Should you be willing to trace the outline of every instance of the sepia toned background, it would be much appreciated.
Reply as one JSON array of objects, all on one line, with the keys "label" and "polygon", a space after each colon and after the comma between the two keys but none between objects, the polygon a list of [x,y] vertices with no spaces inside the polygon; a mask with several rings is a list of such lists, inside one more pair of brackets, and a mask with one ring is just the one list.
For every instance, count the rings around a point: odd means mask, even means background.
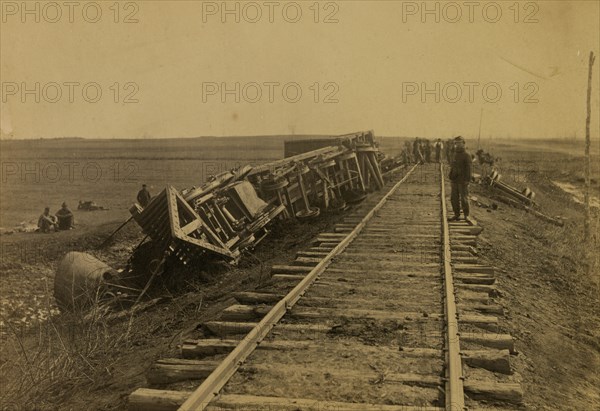
[{"label": "sepia toned background", "polygon": [[[594,65],[591,101],[591,156],[584,157],[589,53],[600,54],[600,3],[596,1],[429,1],[373,0],[221,1],[178,0],[0,1],[0,409],[126,410],[131,393],[148,385],[148,371],[155,369],[156,359],[179,357],[182,342],[199,337],[200,325],[217,318],[236,291],[265,291],[277,266],[297,263],[295,256],[313,247],[320,233],[332,233],[360,208],[344,212],[310,199],[322,212],[317,220],[288,219],[268,227],[268,236],[235,267],[206,261],[188,265],[185,274],[168,261],[168,274],[157,276],[146,297],[160,296],[160,304],[113,321],[103,307],[98,321],[58,310],[53,287],[60,261],[72,250],[86,253],[116,269],[127,271],[131,263],[152,261],[152,245],[138,224],[126,223],[143,183],[154,197],[171,187],[182,190],[198,187],[231,170],[281,161],[288,140],[307,148],[325,136],[373,130],[383,166],[398,166],[389,177],[389,187],[414,166],[414,138],[445,139],[463,134],[469,155],[479,151],[473,172],[480,176],[470,186],[471,215],[483,230],[476,248],[469,247],[487,272],[495,272],[492,311],[501,313],[498,331],[515,337],[517,351],[510,354],[513,376],[487,374],[486,381],[513,381],[523,388],[525,402],[519,409],[592,410],[600,403],[600,246],[600,129],[600,59]],[[437,340],[440,331],[422,327],[421,314],[397,322],[343,320],[331,337],[360,336],[370,346],[368,352],[344,345],[339,360],[369,359],[352,366],[374,376],[364,384],[380,403],[395,404],[383,382],[397,389],[396,372],[413,372],[421,360],[389,361],[392,350],[399,356],[411,330]],[[413,230],[433,230],[435,193],[425,186],[433,169],[448,173],[446,166],[428,164],[415,169],[423,180],[404,183],[391,200],[395,211],[381,213],[376,224],[388,229],[406,217],[406,227],[395,226],[388,239],[402,239],[392,250],[400,270],[415,257],[400,244],[424,244],[435,255],[433,242],[413,237]],[[334,399],[328,388],[348,388],[349,398],[356,402],[363,390],[323,371],[327,360],[314,372],[301,372],[302,377],[327,379],[311,385],[316,398]],[[36,232],[38,219],[46,206],[54,215],[65,202],[75,214],[75,229],[44,234]],[[386,286],[380,302],[390,311],[423,295],[402,278],[402,284]],[[509,193],[535,192],[534,208],[506,197],[484,177],[493,170],[480,159],[492,163]],[[394,264],[367,247],[354,268],[366,267],[357,284],[370,283],[379,261]],[[275,366],[277,379],[271,385],[278,397],[292,381]],[[437,399],[445,390],[409,385],[410,397],[423,390]],[[591,238],[585,236],[586,194],[589,191]],[[413,308],[427,317],[430,302],[420,298]],[[385,358],[371,353],[382,340],[386,346]],[[87,211],[77,204],[91,201],[101,210]],[[371,192],[363,210],[385,193]],[[430,375],[429,364],[413,375]],[[195,387],[195,382],[179,382],[178,388]],[[427,283],[427,291],[435,294],[439,286]],[[275,175],[292,168],[270,167]],[[142,263],[140,279],[151,273]],[[248,381],[264,381],[248,372]],[[485,375],[468,371],[467,379]],[[164,223],[159,213],[149,218]]]},{"label": "sepia toned background", "polygon": [[[2,2],[1,30],[2,139],[19,139],[59,137],[124,138],[307,134],[339,134],[353,130],[374,129],[377,135],[441,137],[456,135],[477,136],[481,117],[481,137],[537,138],[580,137],[585,135],[585,108],[589,51],[599,52],[600,6],[597,1],[479,2],[449,2],[358,1],[314,2],[261,2],[144,1],[122,2],[77,2],[71,11],[59,1],[60,16],[44,2]],[[103,92],[96,102],[87,102],[81,88],[91,82]],[[592,99],[593,112],[598,112],[600,67],[596,63]],[[592,117],[592,136],[598,136],[598,118]],[[67,83],[78,83],[70,100]],[[266,83],[279,83],[271,97]],[[58,83],[63,96],[56,98],[56,88],[47,84]],[[287,95],[282,92],[283,85],[295,83]],[[234,92],[222,95],[222,85]],[[256,88],[257,83],[263,96],[256,98]],[[87,97],[95,97],[95,89],[89,89]],[[302,92],[295,103],[295,89]]]}]

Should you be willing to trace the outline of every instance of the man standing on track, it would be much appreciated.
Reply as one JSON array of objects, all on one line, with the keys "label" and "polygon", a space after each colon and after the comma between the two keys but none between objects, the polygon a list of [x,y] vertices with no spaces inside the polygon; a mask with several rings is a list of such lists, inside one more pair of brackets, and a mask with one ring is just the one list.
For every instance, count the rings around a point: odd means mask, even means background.
[{"label": "man standing on track", "polygon": [[440,163],[441,161],[441,152],[443,148],[443,144],[440,138],[438,138],[434,146],[435,148],[435,153],[436,163]]},{"label": "man standing on track", "polygon": [[449,165],[451,165],[453,160],[453,155],[454,147],[453,149],[454,144],[454,140],[452,139],[448,139],[445,148],[446,146],[446,159]]},{"label": "man standing on track", "polygon": [[413,153],[414,161],[418,164],[424,164],[424,158],[421,149],[421,143],[419,139],[420,138],[415,138],[413,145]]},{"label": "man standing on track", "polygon": [[460,135],[454,139],[454,157],[451,165],[449,177],[451,181],[451,202],[454,214],[450,221],[458,221],[460,217],[461,206],[465,219],[469,224],[474,225],[473,221],[469,217],[469,198],[468,185],[471,179],[472,171],[472,160],[470,155],[465,151],[465,141]]},{"label": "man standing on track", "polygon": [[425,139],[424,142],[424,148],[423,148],[425,159],[426,162],[429,163],[431,162],[431,155],[432,149],[430,141],[427,139]]}]

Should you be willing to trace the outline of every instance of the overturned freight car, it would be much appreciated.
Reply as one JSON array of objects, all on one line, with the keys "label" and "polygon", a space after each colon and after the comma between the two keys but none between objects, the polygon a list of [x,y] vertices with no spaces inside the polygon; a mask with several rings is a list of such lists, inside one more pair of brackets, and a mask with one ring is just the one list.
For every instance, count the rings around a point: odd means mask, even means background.
[{"label": "overturned freight car", "polygon": [[331,145],[256,167],[246,166],[211,177],[204,184],[179,191],[171,186],[166,187],[144,209],[137,203],[130,210],[135,221],[167,257],[174,257],[185,264],[198,257],[207,254],[224,258],[230,261],[237,261],[244,249],[254,246],[268,234],[267,225],[273,220],[291,218],[305,219],[318,216],[323,209],[344,209],[348,203],[361,201],[368,191],[382,188],[384,184],[380,166],[382,157],[374,140],[373,132],[369,131],[333,137]]}]

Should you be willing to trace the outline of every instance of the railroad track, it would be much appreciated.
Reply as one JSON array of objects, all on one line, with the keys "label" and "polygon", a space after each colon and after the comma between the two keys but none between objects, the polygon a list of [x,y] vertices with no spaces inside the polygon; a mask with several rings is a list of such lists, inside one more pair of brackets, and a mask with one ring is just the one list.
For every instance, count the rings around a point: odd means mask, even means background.
[{"label": "railroad track", "polygon": [[369,199],[332,232],[319,234],[312,248],[299,252],[293,265],[273,266],[271,283],[260,291],[234,293],[236,303],[224,310],[220,319],[202,324],[206,338],[186,342],[182,347],[182,358],[160,360],[149,370],[148,381],[154,388],[140,388],[129,396],[129,407],[133,410],[338,410],[357,411],[499,409],[518,409],[523,393],[511,370],[510,359],[514,348],[512,336],[500,332],[498,321],[503,314],[502,307],[492,302],[495,291],[494,268],[477,263],[476,238],[482,229],[463,222],[447,222],[447,199],[442,166],[429,164],[412,168],[402,179],[387,184],[384,192],[375,199]]}]

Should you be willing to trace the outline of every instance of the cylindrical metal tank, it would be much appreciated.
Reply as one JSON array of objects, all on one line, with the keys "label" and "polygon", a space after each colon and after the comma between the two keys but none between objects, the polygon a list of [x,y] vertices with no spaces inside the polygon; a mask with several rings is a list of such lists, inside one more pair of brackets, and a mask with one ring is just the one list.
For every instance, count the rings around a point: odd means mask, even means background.
[{"label": "cylindrical metal tank", "polygon": [[102,287],[112,280],[116,279],[118,272],[106,264],[100,261],[90,254],[78,252],[68,252],[60,263],[55,276],[54,285],[54,296],[58,306],[62,309],[67,309],[69,310],[82,308],[89,305],[97,300]]}]

